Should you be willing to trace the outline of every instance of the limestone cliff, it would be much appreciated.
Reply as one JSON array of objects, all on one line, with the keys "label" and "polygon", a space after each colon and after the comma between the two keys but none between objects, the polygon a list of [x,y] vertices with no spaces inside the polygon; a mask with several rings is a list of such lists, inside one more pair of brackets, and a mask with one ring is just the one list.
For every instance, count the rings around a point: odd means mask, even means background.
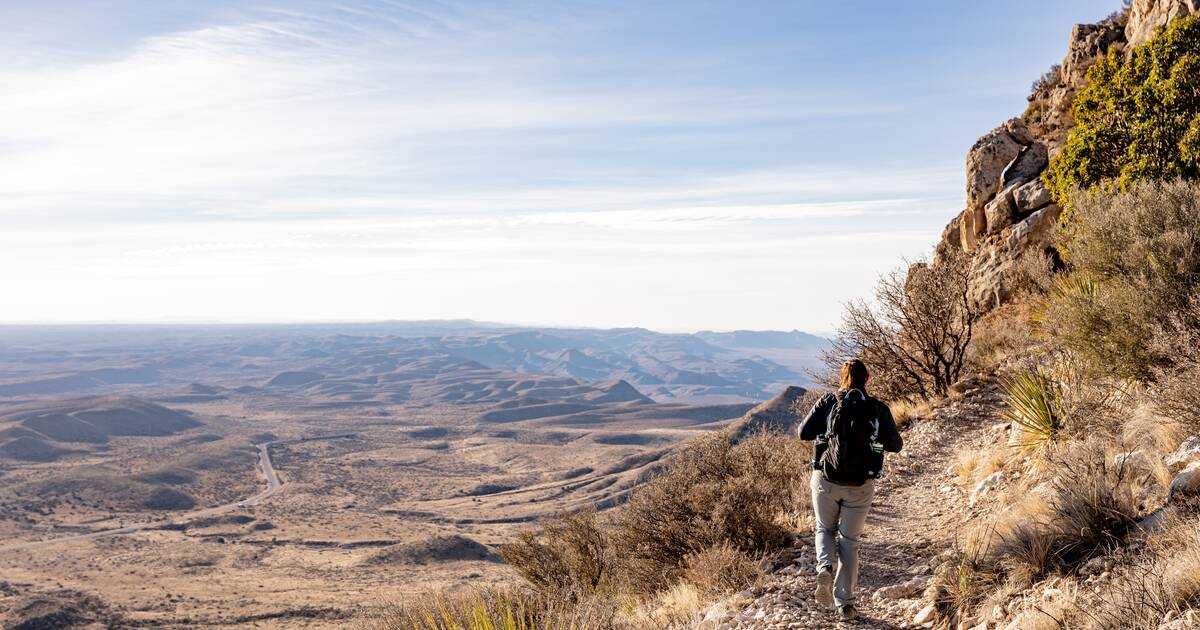
[{"label": "limestone cliff", "polygon": [[1008,298],[1019,258],[1027,252],[1050,251],[1061,211],[1040,179],[1043,171],[1064,143],[1073,123],[1070,112],[1071,101],[1085,84],[1088,67],[1111,49],[1125,50],[1145,42],[1155,31],[1174,19],[1200,10],[1200,0],[1134,0],[1129,8],[1095,24],[1077,24],[1072,30],[1065,58],[1039,81],[1029,97],[1029,107],[1021,118],[1012,118],[979,138],[966,156],[966,206],[945,228],[935,251],[940,256],[958,248],[971,254],[971,298],[978,305],[990,309]]}]

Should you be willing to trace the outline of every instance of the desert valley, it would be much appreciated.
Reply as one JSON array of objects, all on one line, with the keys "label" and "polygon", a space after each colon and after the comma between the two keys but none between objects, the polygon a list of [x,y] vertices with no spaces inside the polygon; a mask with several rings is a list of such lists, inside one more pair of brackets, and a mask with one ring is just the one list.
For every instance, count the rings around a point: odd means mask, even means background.
[{"label": "desert valley", "polygon": [[518,329],[463,321],[350,325],[11,327],[0,329],[0,613],[44,628],[86,621],[167,627],[265,624],[335,626],[356,616],[359,607],[430,587],[487,584],[512,577],[494,548],[503,538],[543,517],[580,506],[617,504],[668,448],[690,436],[724,426],[789,385],[804,384],[826,340],[799,332],[660,334],[641,329],[597,330]]}]

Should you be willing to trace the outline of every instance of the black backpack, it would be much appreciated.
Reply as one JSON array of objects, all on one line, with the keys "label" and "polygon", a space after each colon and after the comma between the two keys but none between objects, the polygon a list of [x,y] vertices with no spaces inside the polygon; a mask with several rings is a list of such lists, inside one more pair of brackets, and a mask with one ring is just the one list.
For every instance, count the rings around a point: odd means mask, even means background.
[{"label": "black backpack", "polygon": [[852,389],[840,394],[826,420],[826,429],[823,448],[819,446],[815,467],[820,469],[828,480],[842,484],[861,485],[870,479],[878,478],[882,474],[884,456],[882,447],[878,442],[879,427],[877,403],[860,390]]}]

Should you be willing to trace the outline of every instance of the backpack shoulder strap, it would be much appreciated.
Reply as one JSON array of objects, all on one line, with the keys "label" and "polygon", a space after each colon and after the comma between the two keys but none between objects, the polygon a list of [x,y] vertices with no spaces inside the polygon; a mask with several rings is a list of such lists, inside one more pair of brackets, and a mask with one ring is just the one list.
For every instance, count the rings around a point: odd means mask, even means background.
[{"label": "backpack shoulder strap", "polygon": [[833,438],[834,432],[833,422],[837,414],[838,409],[841,404],[841,398],[839,397],[837,391],[826,395],[832,398],[832,402],[825,418],[826,424],[825,438],[828,440]]}]

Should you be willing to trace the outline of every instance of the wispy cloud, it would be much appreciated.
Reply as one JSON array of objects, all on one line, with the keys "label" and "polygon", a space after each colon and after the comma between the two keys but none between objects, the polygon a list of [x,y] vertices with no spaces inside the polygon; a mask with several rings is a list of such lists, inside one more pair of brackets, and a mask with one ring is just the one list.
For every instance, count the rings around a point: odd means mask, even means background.
[{"label": "wispy cloud", "polygon": [[[571,41],[573,36],[602,42],[618,16],[604,10],[489,11],[443,3],[371,2],[316,10],[306,7],[230,11],[192,28],[140,35],[115,51],[91,57],[23,45],[20,62],[0,71],[7,95],[0,104],[0,264],[27,274],[0,279],[0,291],[23,297],[8,319],[91,319],[166,315],[264,319],[305,308],[322,317],[470,316],[538,320],[548,301],[595,292],[597,305],[550,310],[577,323],[631,322],[648,278],[668,273],[677,288],[741,290],[748,281],[733,275],[809,274],[849,244],[872,245],[859,268],[877,269],[886,256],[913,251],[953,210],[962,189],[957,166],[896,167],[894,163],[824,160],[821,151],[781,157],[753,149],[781,129],[865,120],[891,108],[841,96],[836,88],[764,82],[752,90],[711,77],[710,61],[658,50],[639,56]],[[92,295],[102,285],[120,299],[88,302],[83,312],[70,307],[59,294]],[[381,281],[423,303],[417,310],[405,299],[352,298],[349,292],[378,293]],[[254,301],[249,278],[290,294]],[[476,302],[450,291],[477,282],[489,283]],[[212,294],[211,303],[192,299],[197,291]],[[826,323],[828,307],[810,319]]]}]

